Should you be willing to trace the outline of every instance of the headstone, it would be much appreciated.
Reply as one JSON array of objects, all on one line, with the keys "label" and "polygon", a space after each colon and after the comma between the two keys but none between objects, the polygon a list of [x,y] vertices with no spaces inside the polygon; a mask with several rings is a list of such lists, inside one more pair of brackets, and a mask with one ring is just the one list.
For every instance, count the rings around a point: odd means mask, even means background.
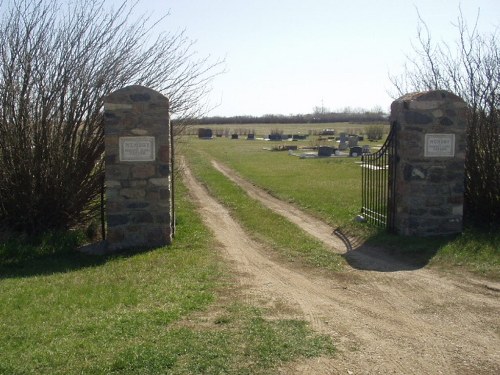
[{"label": "headstone", "polygon": [[321,135],[325,135],[327,136],[331,135],[335,135],[335,130],[333,129],[328,128],[326,129],[322,129],[319,134]]},{"label": "headstone", "polygon": [[171,132],[169,117],[169,106],[168,99],[160,93],[142,86],[129,86],[114,92],[104,99],[106,178],[107,251],[114,252],[119,250],[156,247],[170,244],[174,232],[173,185],[172,174],[173,166]]},{"label": "headstone", "polygon": [[231,137],[231,139],[238,139],[239,138],[238,134],[232,134]]},{"label": "headstone", "polygon": [[335,150],[333,147],[325,146],[320,146],[318,149],[318,156],[321,157],[331,157]]},{"label": "headstone", "polygon": [[362,156],[363,151],[362,148],[363,147],[357,146],[350,148],[349,156],[353,157],[357,157]]},{"label": "headstone", "polygon": [[203,139],[210,139],[213,137],[213,133],[211,129],[205,128],[199,128],[198,131],[198,138]]},{"label": "headstone", "polygon": [[357,146],[358,146],[358,136],[356,135],[352,135],[348,137],[348,144],[349,148],[351,148]]},{"label": "headstone", "polygon": [[338,149],[342,151],[346,150],[348,147],[348,146],[347,142],[343,141],[340,141]]},{"label": "headstone", "polygon": [[274,134],[269,134],[268,139],[272,141],[280,141],[282,140],[282,136],[281,134],[273,133]]}]

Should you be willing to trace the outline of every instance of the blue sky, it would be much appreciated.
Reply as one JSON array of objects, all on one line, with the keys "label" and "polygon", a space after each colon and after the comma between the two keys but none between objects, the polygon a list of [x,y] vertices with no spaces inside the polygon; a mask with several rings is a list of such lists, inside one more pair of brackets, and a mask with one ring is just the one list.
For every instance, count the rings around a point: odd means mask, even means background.
[{"label": "blue sky", "polygon": [[378,106],[387,111],[393,99],[388,93],[392,89],[388,75],[401,72],[407,54],[411,53],[411,43],[415,42],[418,19],[417,10],[428,25],[435,40],[453,43],[457,36],[455,24],[461,7],[464,18],[472,25],[480,9],[479,21],[480,29],[485,32],[500,31],[500,0],[341,0],[139,0],[136,12],[156,15],[170,10],[170,14],[159,27],[173,32],[185,28],[187,36],[196,41],[194,49],[201,55],[225,58],[227,72],[213,81],[210,102],[219,105],[208,114],[225,116],[238,115],[289,114],[310,113],[316,105],[333,110],[342,109],[346,107],[371,109]]}]

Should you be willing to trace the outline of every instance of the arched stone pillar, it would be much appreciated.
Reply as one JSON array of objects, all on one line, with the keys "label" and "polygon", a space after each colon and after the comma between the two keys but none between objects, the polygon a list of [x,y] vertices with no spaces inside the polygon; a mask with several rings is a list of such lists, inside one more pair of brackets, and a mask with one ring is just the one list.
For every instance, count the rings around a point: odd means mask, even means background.
[{"label": "arched stone pillar", "polygon": [[148,248],[166,245],[171,243],[173,232],[173,191],[171,149],[172,145],[169,116],[169,103],[167,98],[154,90],[140,86],[129,86],[116,91],[107,96],[104,101],[105,137],[107,246],[109,252],[133,248]]},{"label": "arched stone pillar", "polygon": [[396,149],[397,153],[395,180],[394,215],[396,232],[400,234],[421,236],[457,233],[462,231],[464,188],[464,169],[466,145],[466,104],[461,98],[447,91],[437,90],[426,92],[408,94],[394,101],[391,106],[391,123],[397,127]]}]

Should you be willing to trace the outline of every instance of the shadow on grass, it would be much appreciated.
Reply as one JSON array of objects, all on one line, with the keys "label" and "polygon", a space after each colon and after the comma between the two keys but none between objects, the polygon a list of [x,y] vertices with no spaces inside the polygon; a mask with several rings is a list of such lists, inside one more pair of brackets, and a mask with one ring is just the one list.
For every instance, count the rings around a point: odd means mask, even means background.
[{"label": "shadow on grass", "polygon": [[24,278],[70,272],[85,268],[99,266],[104,264],[112,257],[100,255],[88,255],[76,251],[70,252],[56,253],[33,256],[26,259],[21,259],[13,261],[8,261],[0,262],[0,279],[17,278]]},{"label": "shadow on grass", "polygon": [[140,249],[120,252],[113,254],[90,254],[79,251],[75,249],[67,250],[45,254],[37,254],[7,259],[0,259],[0,280],[12,278],[27,278],[37,276],[51,275],[58,273],[66,273],[86,268],[99,266],[103,265],[109,261],[118,258],[126,258],[154,249]]},{"label": "shadow on grass", "polygon": [[347,250],[343,256],[350,266],[356,269],[362,270],[382,272],[412,271],[425,267],[436,254],[440,248],[450,241],[453,240],[454,236],[445,236],[421,238],[397,236],[382,232],[375,234],[370,237],[363,243],[357,240],[352,236],[343,232],[339,227],[332,233],[344,242]]}]

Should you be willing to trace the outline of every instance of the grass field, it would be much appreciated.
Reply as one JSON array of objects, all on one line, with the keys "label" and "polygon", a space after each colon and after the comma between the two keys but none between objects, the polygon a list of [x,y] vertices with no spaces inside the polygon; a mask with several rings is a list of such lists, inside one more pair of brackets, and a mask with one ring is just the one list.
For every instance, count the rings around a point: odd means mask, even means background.
[{"label": "grass field", "polygon": [[[311,331],[305,322],[299,320],[268,318],[274,312],[251,305],[241,299],[231,274],[217,254],[217,243],[202,223],[179,178],[177,184],[177,234],[171,246],[137,254],[130,253],[117,256],[88,256],[72,251],[80,237],[72,235],[47,236],[35,243],[32,238],[0,242],[0,374],[263,374],[276,373],[277,366],[306,357],[328,356],[335,352],[331,339]],[[470,230],[452,238],[405,238],[388,235],[352,220],[360,208],[360,168],[353,158],[300,159],[285,152],[267,152],[270,142],[221,139],[203,141],[187,136],[178,147],[189,160],[195,173],[215,197],[220,200],[253,236],[274,254],[300,266],[320,268],[326,272],[343,272],[345,262],[294,226],[254,201],[210,165],[210,158],[220,160],[248,179],[284,200],[297,204],[312,213],[375,244],[409,253],[426,254],[432,264],[447,271],[469,271],[500,280],[500,232],[486,233]]]},{"label": "grass field", "polygon": [[230,275],[214,250],[217,246],[211,234],[203,225],[180,184],[177,188],[177,234],[173,245],[143,253],[108,257],[86,256],[72,251],[73,237],[67,242],[64,237],[47,238],[42,246],[31,245],[31,256],[12,256],[23,246],[22,241],[0,244],[0,374],[270,374],[280,364],[300,358],[333,354],[334,348],[330,338],[313,333],[303,321],[287,319],[266,319],[267,312],[240,301]]},{"label": "grass field", "polygon": [[205,157],[204,153],[190,153],[188,158],[190,166],[196,176],[220,202],[224,204],[245,228],[252,237],[266,246],[271,252],[280,254],[284,259],[304,265],[322,268],[331,271],[340,271],[345,263],[341,256],[327,249],[317,240],[312,238],[298,227],[259,203],[250,198],[245,192],[212,167],[209,158]]},{"label": "grass field", "polygon": [[[187,154],[200,153],[220,161],[238,171],[241,175],[269,191],[281,199],[295,204],[334,225],[350,231],[354,230],[359,236],[365,236],[373,234],[376,230],[357,223],[353,220],[360,211],[361,205],[361,169],[359,164],[360,158],[332,158],[304,159],[294,156],[290,156],[288,152],[268,151],[277,145],[287,144],[302,147],[308,147],[315,140],[309,140],[293,142],[249,141],[242,139],[234,140],[227,138],[215,138],[211,140],[201,140],[196,137],[189,137],[186,144],[182,144],[182,152]],[[372,143],[373,147],[381,143]]]},{"label": "grass field", "polygon": [[[302,147],[317,143],[314,139],[295,142],[248,141],[243,138],[235,140],[223,137],[210,140],[200,140],[193,136],[186,137],[181,146],[182,152],[189,155],[196,154],[204,160],[213,158],[222,162],[234,169],[242,176],[281,199],[295,204],[348,233],[379,246],[384,246],[411,258],[423,258],[425,262],[441,268],[455,268],[459,273],[463,269],[500,280],[500,233],[492,231],[484,232],[474,229],[468,229],[461,235],[450,237],[440,237],[418,238],[389,235],[378,229],[353,221],[361,207],[361,173],[357,158],[300,159],[285,152],[274,152],[267,150],[278,144],[290,144]],[[285,132],[293,129],[303,131],[310,125],[284,124],[281,129]],[[345,124],[337,129],[345,132],[350,127],[361,132],[365,125]],[[335,128],[335,124],[321,124],[321,128]],[[247,125],[225,125],[234,130]],[[270,127],[279,128],[279,125],[273,124],[262,127],[267,131]]]}]

